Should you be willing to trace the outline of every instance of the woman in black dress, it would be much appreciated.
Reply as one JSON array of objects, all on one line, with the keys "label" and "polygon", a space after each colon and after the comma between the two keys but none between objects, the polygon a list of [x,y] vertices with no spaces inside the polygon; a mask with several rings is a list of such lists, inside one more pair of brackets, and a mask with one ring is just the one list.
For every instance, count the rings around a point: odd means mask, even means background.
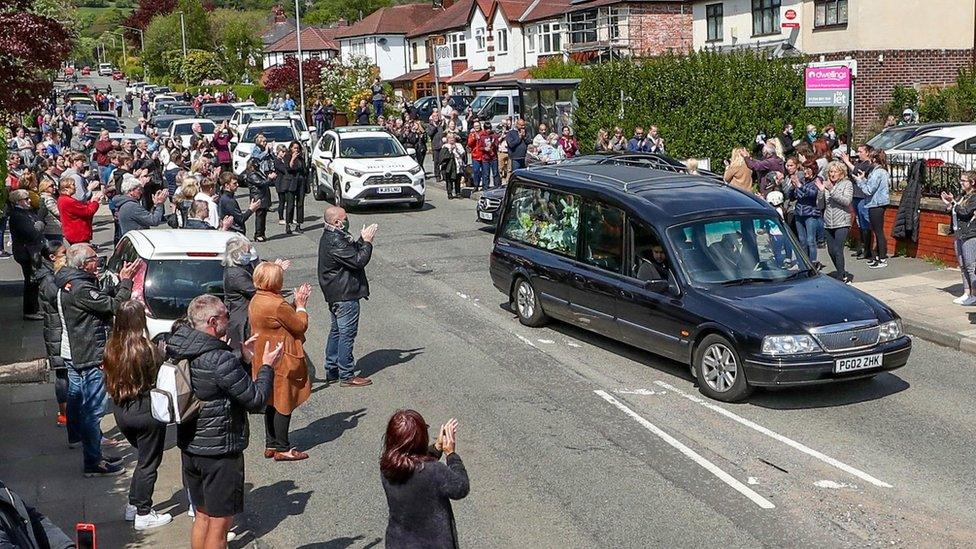
[{"label": "woman in black dress", "polygon": [[291,234],[293,221],[295,224],[295,231],[303,233],[302,224],[304,217],[304,204],[308,175],[308,170],[304,157],[302,144],[297,141],[292,141],[289,146],[284,162],[286,167],[286,182],[282,184],[286,202],[285,207],[285,214],[286,234]]}]

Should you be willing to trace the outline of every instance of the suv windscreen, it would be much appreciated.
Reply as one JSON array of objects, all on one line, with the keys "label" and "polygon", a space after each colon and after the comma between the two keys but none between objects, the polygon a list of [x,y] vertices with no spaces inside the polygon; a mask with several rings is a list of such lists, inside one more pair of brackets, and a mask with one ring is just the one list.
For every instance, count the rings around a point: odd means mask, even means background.
[{"label": "suv windscreen", "polygon": [[340,141],[341,156],[345,158],[357,159],[374,158],[385,158],[405,156],[406,152],[397,140],[391,136],[384,136],[382,137],[356,137],[342,138]]},{"label": "suv windscreen", "polygon": [[783,281],[798,273],[810,270],[810,266],[779,217],[770,216],[748,216],[742,217],[704,220],[670,228],[667,233],[672,248],[676,251],[678,262],[690,280],[697,284],[728,284]]},{"label": "suv windscreen", "polygon": [[151,260],[147,262],[144,286],[144,301],[155,318],[166,319],[176,319],[184,316],[191,299],[203,294],[210,294],[223,297],[223,267],[220,261],[212,260]]},{"label": "suv windscreen", "polygon": [[89,126],[90,133],[98,132],[103,129],[107,130],[111,133],[117,133],[122,131],[121,125],[117,119],[106,117],[96,117],[90,116],[85,119],[85,123]]},{"label": "suv windscreen", "polygon": [[257,135],[263,135],[270,142],[289,142],[296,139],[291,126],[265,126],[261,127],[248,127],[244,133],[241,142],[246,143],[253,143]]}]

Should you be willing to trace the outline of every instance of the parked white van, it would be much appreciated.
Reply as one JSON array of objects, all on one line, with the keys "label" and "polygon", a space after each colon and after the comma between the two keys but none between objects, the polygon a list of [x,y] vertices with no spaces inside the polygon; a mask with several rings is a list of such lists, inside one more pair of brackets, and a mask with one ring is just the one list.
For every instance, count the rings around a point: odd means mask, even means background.
[{"label": "parked white van", "polygon": [[470,104],[474,114],[483,121],[490,121],[492,126],[498,126],[506,117],[510,117],[514,120],[521,117],[522,106],[520,92],[516,90],[494,90],[479,93]]}]

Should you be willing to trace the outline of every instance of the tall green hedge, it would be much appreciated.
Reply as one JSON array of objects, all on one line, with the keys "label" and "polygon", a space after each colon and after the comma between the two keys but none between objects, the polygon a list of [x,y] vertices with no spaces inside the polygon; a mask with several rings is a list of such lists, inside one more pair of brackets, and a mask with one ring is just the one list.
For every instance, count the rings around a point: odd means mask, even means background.
[{"label": "tall green hedge", "polygon": [[796,125],[798,139],[806,123],[822,127],[838,118],[836,110],[828,108],[804,108],[803,59],[770,59],[751,51],[728,53],[700,52],[636,60],[625,60],[583,67],[571,63],[543,66],[532,74],[551,78],[582,78],[577,90],[578,108],[575,118],[576,133],[584,150],[592,150],[599,129],[620,126],[630,136],[635,126],[658,125],[670,155],[680,158],[711,158],[713,167],[719,166],[735,146],[751,147],[758,130],[763,129],[778,133],[787,121]]}]

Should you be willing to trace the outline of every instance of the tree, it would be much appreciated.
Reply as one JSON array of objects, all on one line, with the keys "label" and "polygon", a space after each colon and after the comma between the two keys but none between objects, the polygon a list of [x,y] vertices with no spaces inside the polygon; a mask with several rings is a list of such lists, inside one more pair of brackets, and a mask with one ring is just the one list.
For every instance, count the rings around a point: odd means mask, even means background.
[{"label": "tree", "polygon": [[[172,13],[176,8],[177,4],[177,0],[140,0],[135,10],[123,23],[124,25],[144,30],[147,29],[153,18],[159,15],[166,15]],[[132,42],[137,43],[139,38],[137,33],[130,30],[126,30],[127,35]]]},{"label": "tree", "polygon": [[241,12],[219,8],[210,14],[211,25],[216,42],[215,50],[220,57],[220,61],[224,71],[224,80],[231,82],[237,82],[247,73],[250,67],[250,60],[260,58],[263,45],[260,34],[266,23],[267,15],[259,11]]},{"label": "tree", "polygon": [[361,97],[370,90],[373,80],[379,73],[379,68],[370,63],[369,59],[363,56],[354,56],[344,63],[337,59],[329,59],[324,65],[321,72],[321,93],[326,97],[332,98],[337,108],[341,110],[346,109],[353,110]]},{"label": "tree", "polygon": [[[211,48],[213,44],[209,17],[200,0],[179,0],[178,10],[183,12],[183,16],[186,34],[187,49],[202,49],[207,50]],[[178,40],[181,38],[179,33],[175,36]],[[178,23],[179,19],[179,15],[175,14]]]},{"label": "tree", "polygon": [[[287,57],[283,65],[269,69],[265,75],[264,86],[267,91],[274,93],[288,93],[295,97],[299,96],[298,62],[296,57]],[[303,60],[302,67],[304,80],[306,87],[316,87],[320,85],[322,70],[325,64],[321,59],[313,59]]]},{"label": "tree", "polygon": [[167,52],[174,51],[182,55],[182,51],[180,39],[180,27],[179,16],[175,14],[155,16],[145,31],[145,48],[142,54],[150,74],[157,76],[183,77],[171,73],[164,57]]},{"label": "tree", "polygon": [[[309,24],[323,24],[332,23],[341,19],[349,21],[357,21],[369,15],[378,9],[394,5],[394,0],[316,0],[312,6],[314,6],[303,15],[303,21]],[[294,8],[289,4],[286,8],[290,15],[294,15]]]},{"label": "tree", "polygon": [[20,112],[36,106],[51,90],[54,85],[49,72],[58,69],[71,52],[74,44],[74,33],[64,24],[55,19],[54,14],[47,11],[49,6],[34,0],[6,0],[0,10],[0,77],[4,90],[0,95],[0,112]]}]

